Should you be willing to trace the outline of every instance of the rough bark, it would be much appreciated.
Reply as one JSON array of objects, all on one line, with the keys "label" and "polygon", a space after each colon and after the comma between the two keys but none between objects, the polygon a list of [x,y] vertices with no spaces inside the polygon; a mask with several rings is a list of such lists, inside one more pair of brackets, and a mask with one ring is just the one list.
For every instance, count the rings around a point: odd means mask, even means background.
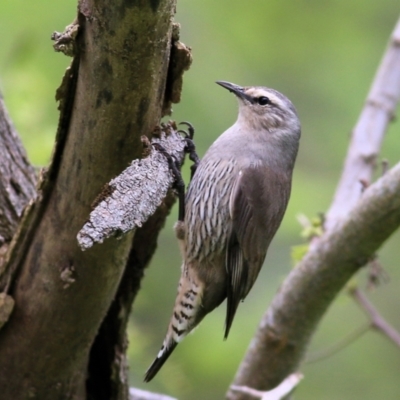
[{"label": "rough bark", "polygon": [[106,238],[123,234],[142,226],[161,204],[175,179],[165,155],[153,148],[152,144],[160,145],[173,161],[182,164],[184,158],[185,140],[177,131],[175,124],[165,125],[160,137],[154,137],[151,143],[147,140],[147,149],[148,155],[142,159],[135,160],[119,175],[106,185],[96,201],[93,210],[90,214],[89,219],[78,233],[77,240],[82,249],[86,250],[97,243],[102,243]]},{"label": "rough bark", "polygon": [[26,153],[9,117],[1,93],[0,96],[0,200],[0,246],[11,241],[24,208],[30,200],[36,196],[36,176],[34,171],[27,158]]},{"label": "rough bark", "polygon": [[[114,349],[112,356],[96,354],[109,364],[98,373],[89,357],[95,357],[94,340],[116,294],[124,272],[129,276],[131,293],[125,295],[131,298],[138,287],[143,267],[148,262],[159,230],[169,209],[170,201],[165,203],[146,231],[145,227],[132,248],[132,233],[119,240],[110,238],[101,245],[84,252],[77,246],[76,235],[88,216],[92,203],[105,183],[125,169],[130,161],[141,156],[142,148],[140,137],[151,133],[158,122],[169,99],[164,96],[168,71],[175,0],[130,2],[121,0],[112,2],[81,0],[78,11],[75,58],[67,72],[57,96],[60,101],[60,120],[52,162],[39,187],[39,197],[25,212],[11,251],[7,258],[7,269],[14,276],[7,292],[14,298],[16,306],[9,320],[0,332],[0,385],[3,397],[9,399],[35,398],[40,399],[128,399],[128,391],[123,368],[123,356],[119,361]],[[99,383],[103,379],[108,380],[101,387],[109,392],[95,391],[90,383],[86,386],[88,364],[91,382]],[[152,244],[140,258],[135,250],[146,240]],[[116,363],[121,373],[116,376],[103,375],[104,370],[110,371]],[[118,333],[108,345],[114,346],[120,332],[117,326]],[[7,287],[4,273],[1,281],[3,289]],[[129,271],[124,269],[129,259]]]},{"label": "rough bark", "polygon": [[[12,238],[15,232],[24,209],[30,201],[36,197],[36,189],[35,187],[37,179],[33,168],[28,161],[27,156],[19,137],[9,117],[2,97],[0,92],[0,273],[7,288],[12,280],[11,270],[7,268],[6,262],[5,262]],[[4,292],[0,294],[0,329],[8,321],[9,317],[13,310],[15,303],[11,296]]]}]

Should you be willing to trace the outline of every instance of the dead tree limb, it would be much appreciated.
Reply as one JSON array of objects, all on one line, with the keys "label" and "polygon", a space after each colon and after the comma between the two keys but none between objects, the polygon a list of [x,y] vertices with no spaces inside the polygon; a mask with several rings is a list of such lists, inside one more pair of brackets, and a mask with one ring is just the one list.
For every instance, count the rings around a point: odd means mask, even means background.
[{"label": "dead tree limb", "polygon": [[[79,232],[77,238],[82,249],[86,250],[96,243],[102,243],[106,238],[123,234],[142,226],[155,211],[165,198],[174,181],[174,177],[165,156],[150,146],[148,150],[149,154],[142,159],[133,161],[121,174],[111,180],[104,188],[88,220]],[[152,143],[159,143],[179,164],[183,163],[185,142],[182,136],[177,132],[176,127],[168,126],[167,129],[172,131],[166,133],[162,132],[161,137],[152,139]]]}]

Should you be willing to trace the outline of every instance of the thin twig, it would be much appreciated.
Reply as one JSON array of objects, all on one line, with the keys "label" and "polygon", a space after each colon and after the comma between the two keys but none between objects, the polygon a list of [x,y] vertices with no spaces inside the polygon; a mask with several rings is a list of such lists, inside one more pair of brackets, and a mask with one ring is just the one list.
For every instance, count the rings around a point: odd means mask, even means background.
[{"label": "thin twig", "polygon": [[150,392],[135,388],[130,388],[129,391],[129,400],[176,400],[176,399],[166,395],[155,393]]},{"label": "thin twig", "polygon": [[368,323],[362,326],[361,326],[349,334],[344,338],[336,343],[325,349],[321,351],[309,354],[306,358],[304,362],[306,364],[314,363],[330,357],[344,349],[371,329],[371,323]]},{"label": "thin twig", "polygon": [[400,348],[400,333],[383,318],[378,311],[367,298],[362,291],[357,288],[351,288],[349,291],[350,294],[357,303],[365,312],[371,320],[371,326],[375,329],[383,334],[393,342],[397,346]]},{"label": "thin twig", "polygon": [[303,379],[303,375],[300,373],[294,373],[289,375],[286,379],[282,381],[280,385],[273,389],[268,391],[261,391],[245,386],[238,386],[232,385],[231,390],[244,393],[261,400],[281,400],[286,396],[293,391],[293,390],[299,383]]},{"label": "thin twig", "polygon": [[374,256],[370,262],[368,266],[368,272],[367,289],[370,290],[376,289],[379,285],[383,284],[387,284],[390,280],[390,278],[388,274],[383,267],[379,261],[377,256]]}]

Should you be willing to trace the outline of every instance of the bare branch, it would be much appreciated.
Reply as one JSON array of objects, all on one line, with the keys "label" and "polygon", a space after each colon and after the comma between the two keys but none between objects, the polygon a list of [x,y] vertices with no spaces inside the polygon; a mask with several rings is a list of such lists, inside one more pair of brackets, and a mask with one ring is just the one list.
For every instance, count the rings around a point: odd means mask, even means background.
[{"label": "bare branch", "polygon": [[363,109],[352,135],[343,171],[332,203],[327,215],[325,229],[329,229],[341,218],[347,215],[357,202],[363,189],[362,182],[367,183],[371,182],[374,169],[376,165],[376,160],[388,125],[393,119],[396,107],[400,97],[400,41],[400,21],[399,19],[390,39],[388,46],[377,72]]},{"label": "bare branch", "polygon": [[275,388],[269,391],[260,391],[244,386],[231,386],[232,390],[248,394],[258,399],[265,400],[280,400],[293,391],[293,390],[299,383],[303,379],[303,375],[300,373],[293,373],[286,378],[282,383]]},{"label": "bare branch", "polygon": [[[235,378],[235,385],[245,385],[260,389],[268,389],[274,387],[286,376],[297,369],[312,335],[321,318],[337,294],[355,272],[364,265],[367,261],[400,224],[400,165],[399,163],[374,184],[367,188],[351,214],[342,219],[329,231],[322,236],[316,246],[312,247],[304,258],[289,275],[283,284],[263,318],[255,337],[252,342]],[[229,391],[228,399],[233,400],[248,398]]]},{"label": "bare branch", "polygon": [[361,291],[357,288],[352,288],[348,291],[352,297],[357,303],[366,313],[370,319],[372,327],[378,331],[382,333],[391,340],[394,344],[400,348],[400,333],[383,318],[378,311]]},{"label": "bare branch", "polygon": [[[153,149],[145,159],[133,161],[130,166],[108,184],[104,190],[99,202],[91,213],[89,219],[78,234],[77,238],[82,250],[86,250],[96,243],[101,243],[105,238],[127,232],[143,225],[161,203],[165,197],[174,180],[165,156]],[[175,131],[168,134],[162,133],[161,137],[152,139],[152,143],[160,143],[171,156],[181,163],[183,159],[185,143],[181,135]]]},{"label": "bare branch", "polygon": [[135,388],[130,388],[129,391],[129,396],[130,396],[129,400],[176,400],[176,399],[166,395],[154,393],[142,390]]}]

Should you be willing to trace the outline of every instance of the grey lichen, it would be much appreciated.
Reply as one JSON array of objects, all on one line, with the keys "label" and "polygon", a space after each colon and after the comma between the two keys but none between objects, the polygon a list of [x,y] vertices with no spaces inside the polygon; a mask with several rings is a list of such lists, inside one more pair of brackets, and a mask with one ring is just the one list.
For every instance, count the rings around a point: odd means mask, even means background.
[{"label": "grey lichen", "polygon": [[[100,243],[110,236],[118,236],[143,225],[162,202],[174,182],[174,178],[165,156],[151,146],[149,147],[150,153],[145,159],[135,160],[118,176],[110,181],[103,191],[90,215],[89,219],[77,235],[77,239],[82,250],[88,249],[96,243]],[[173,125],[168,125],[167,129],[163,129],[158,137],[152,139],[151,143],[158,143],[174,158],[179,162],[183,162],[185,142],[181,135],[175,129],[171,129]]]},{"label": "grey lichen", "polygon": [[65,29],[63,33],[55,31],[51,36],[51,40],[55,41],[53,47],[56,52],[61,52],[70,57],[76,56],[77,51],[76,40],[79,30],[79,24],[75,21],[69,25]]}]

